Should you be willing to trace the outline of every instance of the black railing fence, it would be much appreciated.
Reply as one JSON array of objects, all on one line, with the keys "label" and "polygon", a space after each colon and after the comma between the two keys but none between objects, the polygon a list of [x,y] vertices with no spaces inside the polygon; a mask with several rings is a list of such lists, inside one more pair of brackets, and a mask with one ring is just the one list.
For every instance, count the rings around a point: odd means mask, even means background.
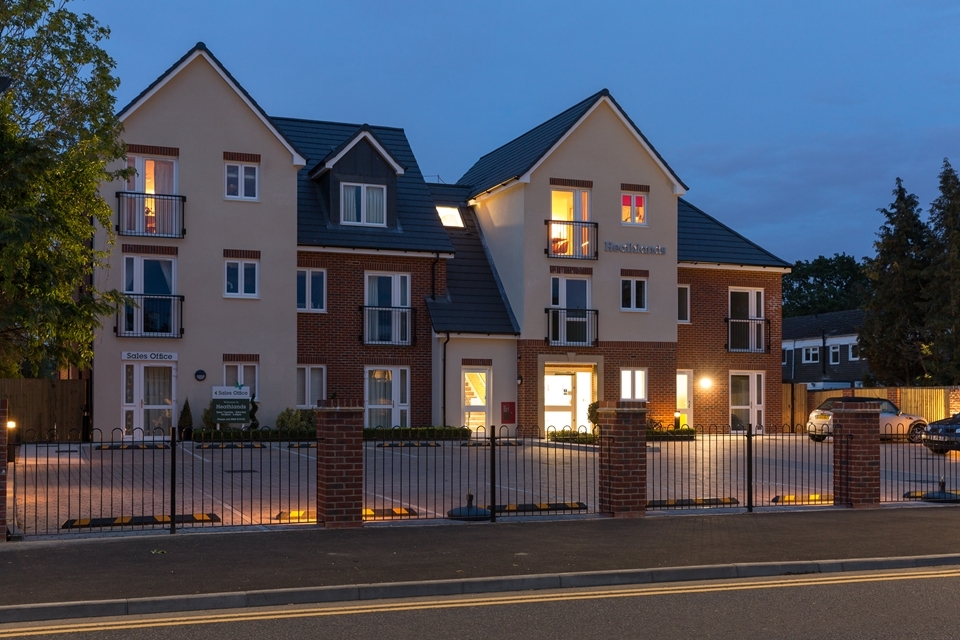
[{"label": "black railing fence", "polygon": [[164,194],[151,194],[121,191],[116,193],[118,201],[118,221],[115,228],[118,234],[124,236],[143,236],[181,238],[185,236],[184,220],[185,196]]},{"label": "black railing fence", "polygon": [[769,319],[762,318],[756,319],[749,319],[727,318],[728,330],[728,339],[726,347],[729,352],[768,353],[770,349]]},{"label": "black railing fence", "polygon": [[365,306],[360,308],[362,318],[361,339],[365,344],[380,345],[398,345],[402,346],[414,344],[415,340],[416,309],[408,307],[387,307]]},{"label": "black railing fence", "polygon": [[596,260],[598,256],[597,245],[598,224],[594,222],[545,220],[548,246],[545,252],[550,258],[563,258],[587,260]]},{"label": "black railing fence", "polygon": [[598,341],[598,310],[589,309],[546,308],[547,330],[545,341],[550,345],[571,346],[595,346]]},{"label": "black railing fence", "polygon": [[115,332],[120,337],[145,337],[180,338],[183,334],[182,320],[184,295],[138,294],[124,294],[129,301],[122,305],[116,312]]}]

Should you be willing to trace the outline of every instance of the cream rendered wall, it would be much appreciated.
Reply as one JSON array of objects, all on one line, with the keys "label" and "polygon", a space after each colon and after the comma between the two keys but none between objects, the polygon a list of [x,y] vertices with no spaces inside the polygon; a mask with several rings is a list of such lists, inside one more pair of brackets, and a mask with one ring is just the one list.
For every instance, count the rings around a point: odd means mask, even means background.
[{"label": "cream rendered wall", "polygon": [[[490,414],[494,424],[500,424],[500,402],[517,402],[517,354],[515,337],[480,337],[465,335],[451,335],[447,348],[446,391],[446,422],[450,425],[459,425],[462,420],[463,394],[461,373],[464,368],[462,364],[463,359],[489,359],[493,361],[491,376],[493,382]],[[444,422],[442,411],[442,353],[446,335],[441,333],[434,340],[433,357],[434,367],[434,423],[441,426]],[[515,435],[515,423],[510,431],[510,436]]]},{"label": "cream rendered wall", "polygon": [[[524,224],[523,273],[526,295],[520,306],[511,299],[515,311],[521,309],[522,339],[543,339],[545,334],[544,308],[549,306],[550,282],[549,265],[592,267],[591,290],[592,308],[599,309],[599,340],[604,341],[654,341],[677,342],[677,196],[673,194],[673,182],[658,166],[608,103],[602,102],[532,174],[529,183],[523,187]],[[591,193],[591,220],[598,223],[599,260],[548,259],[544,252],[547,242],[544,220],[551,218],[551,177],[594,181]],[[649,270],[648,291],[648,312],[620,312],[620,272],[621,268]],[[638,183],[650,186],[647,208],[648,227],[638,227],[621,224],[620,183]],[[604,252],[604,241],[666,246],[666,255]],[[520,271],[505,271],[497,262],[506,284]],[[487,235],[492,247],[495,241]]]},{"label": "cream rendered wall", "polygon": [[[118,338],[113,334],[114,317],[107,317],[96,340],[94,365],[95,427],[107,432],[121,425],[121,351],[151,351],[178,352],[176,413],[188,396],[197,428],[201,412],[210,401],[212,386],[223,385],[223,353],[259,354],[260,424],[274,426],[276,416],[283,408],[295,405],[296,347],[295,271],[296,267],[296,178],[299,167],[292,164],[292,155],[202,56],[196,58],[126,119],[123,137],[126,143],[178,147],[178,193],[185,196],[185,239],[118,236],[110,260],[111,267],[95,274],[102,289],[121,289],[122,268],[121,243],[178,246],[176,292],[183,295],[183,339]],[[260,250],[260,299],[224,299],[224,249]],[[224,200],[224,151],[261,154],[259,202]],[[124,188],[119,182],[102,185],[101,194],[116,208],[115,192]],[[205,382],[195,381],[194,372],[201,369],[208,373]],[[99,231],[98,247],[105,246],[106,235]]]},{"label": "cream rendered wall", "polygon": [[480,200],[475,207],[479,222],[483,231],[483,236],[499,275],[508,300],[519,322],[523,327],[524,313],[523,301],[527,290],[523,272],[525,261],[525,247],[528,248],[530,230],[529,221],[525,219],[525,200],[524,185],[515,185],[505,190]]}]

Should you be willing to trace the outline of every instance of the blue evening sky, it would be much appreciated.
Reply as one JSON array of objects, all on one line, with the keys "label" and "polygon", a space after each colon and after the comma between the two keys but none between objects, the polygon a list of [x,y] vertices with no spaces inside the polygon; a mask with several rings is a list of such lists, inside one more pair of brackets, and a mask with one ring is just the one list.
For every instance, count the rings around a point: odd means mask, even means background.
[{"label": "blue evening sky", "polygon": [[122,80],[117,108],[131,99],[198,41],[202,39],[270,115],[404,127],[424,173],[454,183],[477,158],[606,86],[688,186],[688,200],[788,261],[844,252],[860,257],[869,254],[897,176],[927,205],[937,194],[937,177],[944,156],[960,163],[960,3],[944,0],[796,1],[698,1],[486,2],[257,1],[166,0],[158,4],[127,0],[82,0],[71,4],[74,11],[91,13],[113,30],[107,45]]}]

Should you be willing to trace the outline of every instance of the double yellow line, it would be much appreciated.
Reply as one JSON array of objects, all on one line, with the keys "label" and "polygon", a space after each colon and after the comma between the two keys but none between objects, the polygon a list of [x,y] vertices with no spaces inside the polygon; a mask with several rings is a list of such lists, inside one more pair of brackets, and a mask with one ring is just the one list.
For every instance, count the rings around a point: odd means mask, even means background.
[{"label": "double yellow line", "polygon": [[104,619],[66,624],[39,626],[0,626],[0,638],[23,637],[75,633],[116,631],[152,628],[320,617],[427,610],[542,603],[721,592],[894,581],[953,578],[960,577],[960,568],[942,570],[924,570],[854,575],[834,574],[746,581],[729,581],[658,587],[652,586],[629,588],[522,593],[500,596],[448,596],[440,599],[362,604],[317,606],[285,610],[248,611],[242,610],[219,614],[181,615],[173,617],[158,617],[121,620]]}]

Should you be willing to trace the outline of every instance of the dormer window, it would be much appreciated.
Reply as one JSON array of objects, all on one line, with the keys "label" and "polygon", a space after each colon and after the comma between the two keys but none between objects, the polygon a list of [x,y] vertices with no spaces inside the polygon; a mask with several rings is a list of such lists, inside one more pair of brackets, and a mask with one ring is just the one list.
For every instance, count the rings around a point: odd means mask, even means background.
[{"label": "dormer window", "polygon": [[341,187],[341,223],[347,225],[386,226],[386,187],[382,185],[355,184],[343,183]]}]

